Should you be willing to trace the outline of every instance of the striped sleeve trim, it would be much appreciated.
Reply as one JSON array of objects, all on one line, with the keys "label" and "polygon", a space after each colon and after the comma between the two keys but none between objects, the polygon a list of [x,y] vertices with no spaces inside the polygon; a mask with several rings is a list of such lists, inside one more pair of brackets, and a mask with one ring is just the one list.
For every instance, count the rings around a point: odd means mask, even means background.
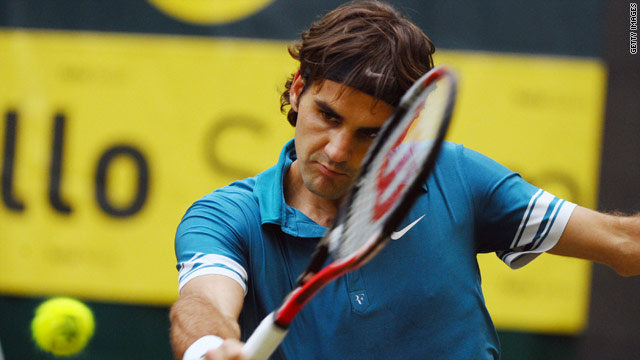
[{"label": "striped sleeve trim", "polygon": [[237,262],[225,256],[213,254],[196,253],[192,258],[178,265],[179,271],[178,279],[179,283],[179,292],[184,285],[194,278],[203,275],[221,275],[229,277],[239,283],[242,287],[246,296],[247,290],[247,280],[248,278],[246,270]]},{"label": "striped sleeve trim", "polygon": [[503,261],[512,268],[515,269],[522,267],[530,262],[534,259],[541,253],[549,250],[558,242],[571,215],[576,205],[558,198],[551,194],[542,190],[538,190],[532,197],[524,214],[518,229],[512,241],[510,250],[504,251],[498,254]]}]

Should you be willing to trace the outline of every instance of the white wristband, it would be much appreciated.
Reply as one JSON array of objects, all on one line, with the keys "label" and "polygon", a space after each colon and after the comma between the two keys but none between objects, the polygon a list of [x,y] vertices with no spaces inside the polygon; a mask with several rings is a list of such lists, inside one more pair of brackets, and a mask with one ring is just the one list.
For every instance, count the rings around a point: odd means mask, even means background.
[{"label": "white wristband", "polygon": [[203,359],[205,355],[209,350],[217,348],[222,345],[224,340],[218,336],[212,335],[206,335],[197,340],[192,344],[189,347],[185,352],[182,360],[196,360]]}]

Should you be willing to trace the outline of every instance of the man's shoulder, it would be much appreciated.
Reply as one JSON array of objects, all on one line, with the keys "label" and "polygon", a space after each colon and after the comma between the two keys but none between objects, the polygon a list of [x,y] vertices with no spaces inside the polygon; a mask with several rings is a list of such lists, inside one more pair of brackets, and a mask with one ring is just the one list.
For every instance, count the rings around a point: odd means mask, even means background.
[{"label": "man's shoulder", "polygon": [[219,188],[215,190],[211,193],[204,197],[211,196],[238,197],[254,197],[253,193],[256,185],[257,176],[235,181],[223,187]]},{"label": "man's shoulder", "polygon": [[498,173],[500,174],[509,173],[508,169],[493,159],[477,151],[463,145],[447,141],[444,141],[437,164],[438,167],[442,168],[457,169],[459,172],[462,168],[466,172],[491,173]]},{"label": "man's shoulder", "polygon": [[245,212],[251,211],[251,209],[258,209],[259,205],[258,200],[253,191],[256,181],[256,177],[252,177],[241,180],[235,181],[223,187],[217,189],[203,196],[194,203],[192,207],[196,207],[203,206],[223,211],[232,213],[238,210]]},{"label": "man's shoulder", "polygon": [[462,158],[465,157],[465,149],[463,145],[457,144],[449,141],[445,141],[442,145],[438,157],[435,167],[436,167],[435,172],[445,172],[458,171],[463,161]]},{"label": "man's shoulder", "polygon": [[441,148],[440,154],[440,158],[454,159],[465,159],[472,158],[483,155],[474,150],[467,147],[463,144],[461,144],[449,141],[444,141]]}]

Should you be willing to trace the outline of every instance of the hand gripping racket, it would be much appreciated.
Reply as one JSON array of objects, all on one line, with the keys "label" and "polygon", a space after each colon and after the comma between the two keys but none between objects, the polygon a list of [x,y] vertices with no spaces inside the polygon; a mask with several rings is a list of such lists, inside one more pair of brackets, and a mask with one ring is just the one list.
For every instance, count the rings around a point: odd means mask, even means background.
[{"label": "hand gripping racket", "polygon": [[[388,241],[390,235],[399,225],[413,204],[436,161],[449,124],[456,96],[457,83],[455,75],[445,67],[438,66],[417,80],[402,98],[399,105],[383,127],[364,158],[359,175],[352,188],[345,203],[340,209],[332,226],[319,242],[307,268],[299,277],[292,292],[286,297],[282,305],[263,320],[245,344],[243,350],[244,354],[255,360],[266,360],[283,340],[290,324],[301,309],[322,287],[338,277],[361,266],[377,254]],[[330,256],[332,261],[328,266],[321,267]]]}]

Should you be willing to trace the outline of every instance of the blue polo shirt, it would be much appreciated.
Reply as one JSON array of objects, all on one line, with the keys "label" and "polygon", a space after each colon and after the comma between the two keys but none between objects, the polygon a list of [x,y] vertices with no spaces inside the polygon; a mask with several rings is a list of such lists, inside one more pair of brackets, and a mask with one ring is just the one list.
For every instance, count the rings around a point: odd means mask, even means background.
[{"label": "blue polo shirt", "polygon": [[[446,141],[434,169],[417,201],[398,230],[420,219],[404,236],[389,243],[379,254],[363,267],[332,282],[311,300],[291,324],[290,331],[272,359],[403,359],[497,359],[499,352],[498,338],[484,301],[476,255],[480,252],[494,252],[509,266],[517,269],[556,244],[575,206],[527,183],[520,176],[481,154]],[[179,275],[179,288],[195,277],[207,274],[222,274],[235,280],[245,289],[245,300],[239,321],[245,341],[266,315],[278,307],[306,266],[319,239],[327,229],[284,202],[283,178],[296,157],[293,139],[285,145],[275,166],[254,177],[235,182],[201,198],[188,209],[177,230],[176,247]]]}]

